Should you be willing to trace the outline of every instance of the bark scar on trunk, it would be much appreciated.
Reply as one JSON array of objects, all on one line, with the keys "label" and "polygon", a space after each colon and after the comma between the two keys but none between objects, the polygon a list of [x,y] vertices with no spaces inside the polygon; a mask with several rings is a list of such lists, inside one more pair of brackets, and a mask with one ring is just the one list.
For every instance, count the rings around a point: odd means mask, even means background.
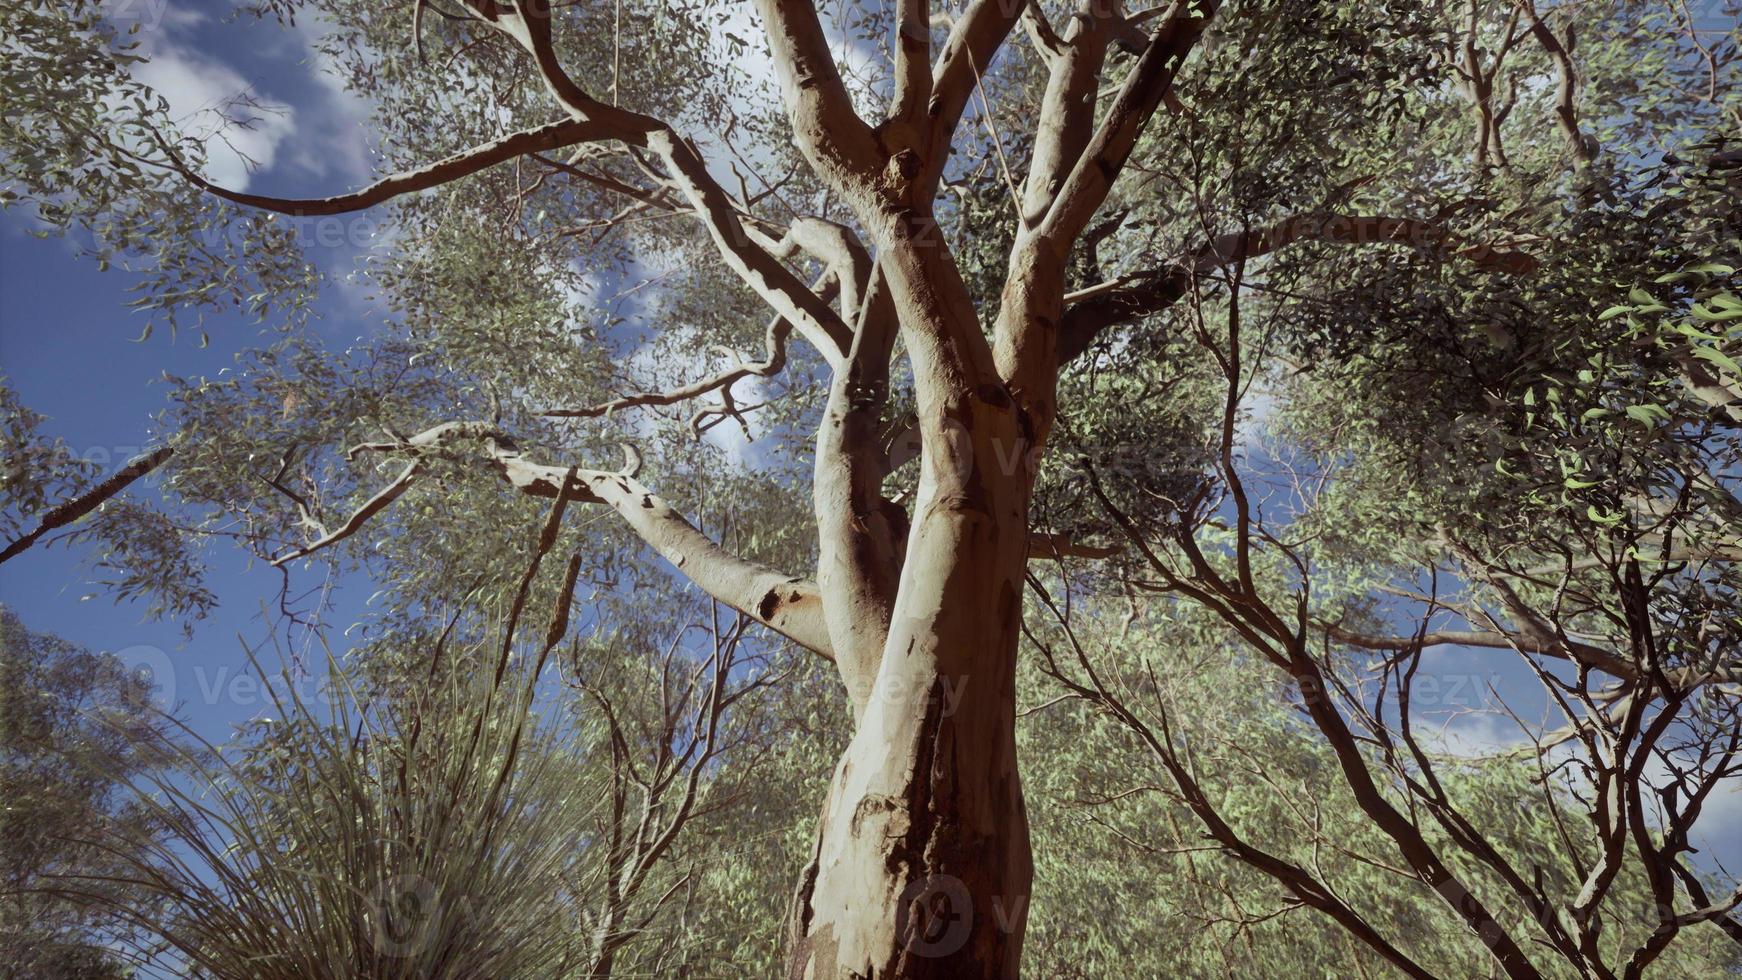
[{"label": "bark scar on trunk", "polygon": [[833,926],[826,926],[813,936],[809,929],[814,914],[812,898],[820,867],[820,855],[813,850],[813,856],[805,867],[794,895],[791,919],[791,950],[789,956],[788,980],[803,980],[814,948],[832,945]]},{"label": "bark scar on trunk", "polygon": [[[850,827],[855,834],[860,833],[865,823],[885,814],[889,815],[889,826],[884,828],[884,836],[892,838],[904,837],[910,828],[906,819],[902,801],[894,796],[873,794],[859,801],[851,818]],[[892,863],[891,870],[895,870],[897,866]],[[891,861],[895,858],[892,852]]]},{"label": "bark scar on trunk", "polygon": [[[892,797],[885,798],[909,821],[903,832],[888,834],[894,841],[885,862],[890,871],[904,881],[903,900],[898,910],[898,962],[911,959],[917,946],[925,941],[930,929],[930,910],[924,906],[936,868],[956,868],[960,865],[959,818],[939,807],[935,794],[940,744],[943,739],[944,699],[936,689],[928,697],[914,752],[914,775],[910,800],[905,807]],[[906,975],[898,965],[894,975]]]}]

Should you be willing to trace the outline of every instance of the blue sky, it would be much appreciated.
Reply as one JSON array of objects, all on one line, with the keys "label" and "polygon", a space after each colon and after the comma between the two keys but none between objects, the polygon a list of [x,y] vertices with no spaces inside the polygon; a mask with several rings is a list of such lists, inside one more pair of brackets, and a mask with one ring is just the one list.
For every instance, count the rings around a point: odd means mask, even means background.
[{"label": "blue sky", "polygon": [[[210,348],[200,349],[189,332],[176,339],[159,329],[144,343],[135,343],[147,320],[127,308],[129,278],[80,259],[67,240],[36,238],[27,210],[0,212],[0,369],[28,407],[49,418],[43,429],[107,472],[155,441],[151,416],[165,406],[164,371],[184,378],[215,374],[230,365],[235,354],[261,343],[264,326],[238,316],[207,318]],[[211,133],[218,106],[244,91],[274,111],[258,113],[254,127],[208,144],[207,176],[225,187],[289,196],[321,196],[358,186],[374,176],[367,105],[347,93],[315,48],[322,28],[301,19],[295,28],[229,16],[232,4],[183,0],[114,0],[107,11],[119,28],[138,22],[136,37],[151,60],[135,73],[168,100],[178,123],[191,132]],[[273,637],[273,617],[261,612],[276,605],[282,577],[218,541],[206,550],[218,610],[185,639],[178,623],[149,622],[141,605],[116,605],[89,582],[78,552],[39,546],[0,567],[0,601],[12,606],[27,625],[97,649],[113,651],[158,675],[198,732],[221,740],[234,724],[270,710],[268,699],[239,676],[248,670],[242,644],[256,645]],[[366,216],[321,219],[335,227],[311,226],[304,245],[327,277],[311,328],[337,346],[378,329],[380,315],[353,273],[374,227]],[[375,590],[366,580],[333,581],[331,622],[354,622],[355,605]],[[708,441],[724,446],[742,463],[755,456],[735,425],[711,428]],[[293,581],[297,590],[328,584],[305,571]],[[596,284],[602,300],[620,287],[614,282]]]},{"label": "blue sky", "polygon": [[[0,214],[0,368],[28,406],[50,418],[45,429],[108,470],[156,440],[150,417],[164,405],[163,371],[186,377],[216,373],[230,364],[233,353],[258,343],[261,326],[236,317],[209,323],[210,348],[198,349],[187,334],[175,342],[162,330],[146,343],[132,343],[144,320],[126,309],[128,278],[80,260],[65,241],[34,238],[26,214]],[[331,193],[368,179],[371,158],[364,109],[323,72],[311,46],[317,27],[221,22],[227,4],[116,0],[118,15],[138,17],[142,41],[154,60],[143,74],[196,129],[209,106],[244,89],[287,111],[265,116],[255,131],[236,137],[236,147],[259,163],[257,171],[221,148],[214,153],[210,175],[227,186],[295,196]],[[221,740],[232,726],[271,707],[262,693],[248,682],[243,643],[257,644],[270,637],[280,576],[220,542],[208,549],[211,586],[220,606],[187,640],[176,622],[147,622],[139,605],[117,605],[88,583],[77,552],[40,547],[0,567],[0,596],[30,627],[115,653],[156,673],[201,735]],[[1433,652],[1426,670],[1443,679],[1442,697],[1477,698],[1489,681],[1533,704],[1542,701],[1533,681],[1509,653],[1452,649]],[[335,341],[369,332],[375,315],[357,291],[341,285],[356,256],[348,245],[315,254],[338,285],[322,298],[313,327]],[[1709,842],[1731,866],[1742,865],[1742,836],[1732,829],[1742,809],[1732,791],[1714,801],[1713,816],[1702,823]],[[351,622],[359,602],[373,590],[366,581],[332,581],[335,621]],[[1505,728],[1482,719],[1459,722],[1472,740],[1504,738]],[[305,571],[296,581],[302,589],[327,584]]]},{"label": "blue sky", "polygon": [[[234,353],[260,343],[262,325],[234,316],[209,321],[210,348],[201,350],[187,332],[173,342],[165,330],[138,344],[145,317],[126,309],[128,277],[79,259],[68,241],[35,237],[27,211],[0,212],[0,369],[28,407],[48,417],[44,429],[107,472],[158,438],[151,416],[165,405],[164,371],[183,377],[215,374],[231,364]],[[210,175],[233,187],[266,187],[287,195],[326,192],[367,178],[370,168],[363,108],[339,92],[336,79],[320,72],[308,29],[287,32],[275,23],[223,23],[224,4],[129,0],[112,6],[118,19],[139,18],[139,40],[154,59],[141,73],[192,129],[210,125],[211,106],[246,89],[288,112],[264,115],[257,129],[232,138],[237,150],[257,162],[254,170],[236,153],[219,147],[212,155]],[[280,575],[219,542],[208,549],[209,583],[220,606],[187,640],[178,623],[148,621],[140,604],[117,605],[87,582],[79,551],[39,546],[0,567],[0,597],[33,629],[53,633],[152,670],[202,736],[226,738],[231,725],[268,711],[269,701],[250,679],[243,643],[260,644],[272,635],[261,609],[276,604]],[[370,314],[356,293],[339,289],[323,297],[314,329],[337,339],[367,331]],[[365,582],[336,583],[337,616],[369,594]],[[348,250],[329,250],[318,257],[327,270],[340,276],[354,264]]]}]

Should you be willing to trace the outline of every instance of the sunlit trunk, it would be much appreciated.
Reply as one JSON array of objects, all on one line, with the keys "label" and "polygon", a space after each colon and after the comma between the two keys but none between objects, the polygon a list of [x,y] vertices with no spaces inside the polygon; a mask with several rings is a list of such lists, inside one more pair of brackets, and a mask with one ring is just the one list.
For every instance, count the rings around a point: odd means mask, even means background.
[{"label": "sunlit trunk", "polygon": [[997,393],[981,393],[930,433],[921,486],[888,642],[856,733],[839,764],[821,817],[815,854],[796,895],[791,976],[810,978],[1016,978],[1032,873],[1027,824],[1014,751],[1014,678],[1027,543],[1026,507],[1031,476],[1015,407]]}]

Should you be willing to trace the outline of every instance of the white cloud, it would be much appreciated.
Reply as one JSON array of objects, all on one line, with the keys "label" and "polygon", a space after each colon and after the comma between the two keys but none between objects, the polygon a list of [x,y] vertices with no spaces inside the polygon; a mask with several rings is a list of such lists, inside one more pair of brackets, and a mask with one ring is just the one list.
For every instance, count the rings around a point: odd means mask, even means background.
[{"label": "white cloud", "polygon": [[[1689,839],[1699,853],[1692,862],[1703,869],[1713,869],[1722,864],[1731,874],[1738,870],[1738,862],[1742,862],[1742,835],[1735,829],[1742,825],[1742,778],[1732,776],[1719,782],[1706,799],[1698,819],[1690,830]],[[1655,756],[1648,762],[1643,778],[1647,784],[1659,790],[1677,780],[1661,759]]]},{"label": "white cloud", "polygon": [[168,101],[171,115],[184,133],[207,142],[206,177],[228,188],[243,190],[259,172],[286,166],[348,186],[368,180],[374,169],[368,125],[374,104],[347,88],[340,66],[321,47],[331,27],[319,18],[300,18],[293,28],[281,31],[268,19],[243,29],[230,25],[241,47],[265,45],[274,63],[287,56],[301,65],[311,85],[273,75],[267,84],[294,90],[295,105],[266,92],[221,58],[205,52],[193,32],[211,24],[206,14],[165,0],[128,0],[151,13],[153,30],[141,33],[142,51],[149,60],[132,67],[132,74]]},{"label": "white cloud", "polygon": [[1526,736],[1510,718],[1490,707],[1442,714],[1437,718],[1412,726],[1424,747],[1431,751],[1459,757],[1476,758],[1488,757],[1518,748],[1525,744]]},{"label": "white cloud", "polygon": [[[226,188],[246,189],[254,172],[271,167],[294,128],[295,112],[288,107],[274,106],[269,98],[255,91],[238,72],[217,60],[167,40],[156,40],[148,46],[149,59],[132,67],[133,76],[167,100],[171,114],[184,134],[207,142],[206,177]],[[237,100],[252,99],[252,106]]]},{"label": "white cloud", "polygon": [[103,13],[108,22],[119,30],[134,30],[155,31],[163,28],[183,29],[200,26],[210,19],[206,12],[192,8],[179,0],[105,0],[101,5]]},{"label": "white cloud", "polygon": [[297,163],[313,173],[334,175],[358,183],[372,175],[373,165],[369,123],[374,107],[373,102],[348,87],[342,67],[324,48],[323,40],[334,28],[320,17],[306,17],[298,21],[295,31],[301,50],[300,54],[322,97],[320,105],[310,107],[318,121],[314,132],[301,145]]},{"label": "white cloud", "polygon": [[[705,346],[703,325],[662,316],[660,293],[641,288],[667,274],[682,257],[675,253],[644,258],[632,269],[637,277],[628,281],[611,297],[603,280],[589,279],[590,304],[615,307],[620,315],[655,327],[629,355],[623,364],[629,391],[658,391],[687,383],[760,356],[758,351],[735,352],[716,346]],[[742,470],[754,469],[761,448],[754,441],[765,433],[754,412],[746,414],[742,425],[734,418],[712,419],[713,424],[702,433],[702,441],[721,450],[732,465]],[[733,386],[734,401],[740,406],[758,405],[768,397],[762,378],[752,376],[737,381]],[[645,411],[622,413],[635,434],[644,436],[651,432],[656,419]],[[683,405],[684,414],[721,403],[717,395],[710,394]],[[698,358],[693,350],[702,345],[707,352]]]},{"label": "white cloud", "polygon": [[1704,854],[1706,861],[1723,863],[1732,873],[1736,871],[1742,859],[1742,822],[1742,779],[1730,778],[1716,787],[1708,798],[1690,834],[1690,838]]},{"label": "white cloud", "polygon": [[[1491,758],[1500,753],[1528,749],[1530,740],[1514,721],[1497,711],[1477,710],[1450,715],[1440,726],[1423,726],[1417,733],[1428,750],[1466,758]],[[1733,872],[1742,861],[1742,837],[1735,829],[1742,824],[1742,779],[1732,777],[1720,783],[1708,797],[1689,837],[1698,852],[1693,863],[1703,870],[1713,870],[1721,865]],[[1656,791],[1676,779],[1660,758],[1653,756],[1647,763],[1641,780]],[[1545,765],[1552,770],[1567,759],[1585,756],[1573,741],[1564,741],[1549,750]],[[1583,793],[1591,793],[1591,786],[1580,767],[1574,766],[1559,770],[1572,777],[1576,788]],[[1650,822],[1661,827],[1660,814],[1653,808]],[[1539,726],[1534,732],[1539,737],[1547,733]],[[1655,792],[1646,792],[1647,802],[1655,798]],[[1520,754],[1518,764],[1523,765],[1525,756]]]},{"label": "white cloud", "polygon": [[1241,406],[1242,411],[1235,424],[1235,444],[1238,449],[1245,450],[1254,447],[1268,431],[1268,427],[1279,406],[1277,393],[1260,378],[1245,393]]}]

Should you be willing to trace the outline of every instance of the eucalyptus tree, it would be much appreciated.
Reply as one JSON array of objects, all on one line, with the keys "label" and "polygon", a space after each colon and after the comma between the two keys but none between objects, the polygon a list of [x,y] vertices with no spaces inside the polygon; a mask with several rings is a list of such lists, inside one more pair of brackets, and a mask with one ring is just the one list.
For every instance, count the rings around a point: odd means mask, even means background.
[{"label": "eucalyptus tree", "polygon": [[[1688,203],[1648,180],[1647,163],[1679,160],[1718,183],[1733,177],[1735,149],[1712,139],[1735,125],[1734,38],[1685,8],[1619,2],[1577,12],[1518,4],[1177,3],[1138,10],[1113,2],[849,5],[759,0],[750,19],[724,4],[413,2],[394,20],[346,3],[280,1],[258,12],[325,23],[324,56],[373,106],[384,174],[363,189],[303,200],[222,187],[201,170],[207,147],[175,126],[124,66],[144,57],[89,4],[10,12],[21,56],[8,74],[8,191],[107,261],[144,262],[141,303],[172,318],[225,303],[299,323],[312,277],[295,247],[322,219],[382,207],[393,236],[370,272],[397,326],[340,354],[298,336],[245,357],[235,377],[175,381],[170,490],[281,569],[334,554],[383,563],[397,587],[462,585],[528,521],[528,502],[483,492],[484,481],[593,507],[618,523],[569,530],[575,548],[631,537],[694,588],[833,663],[849,698],[851,726],[792,905],[794,976],[1015,976],[1034,871],[1015,748],[1018,638],[1036,564],[1114,557],[1110,576],[1065,564],[1068,579],[1132,587],[1156,527],[1191,560],[1191,573],[1162,581],[1262,642],[1285,643],[1294,681],[1312,681],[1303,641],[1258,593],[1250,502],[1238,474],[1243,396],[1257,383],[1300,405],[1371,390],[1402,417],[1415,376],[1450,407],[1490,392],[1416,353],[1411,333],[1432,325],[1455,355],[1536,315],[1552,303],[1561,340],[1546,370],[1556,384],[1616,277],[1675,272],[1728,248],[1724,220],[1658,234]],[[1393,837],[1405,861],[1510,976],[1536,976],[1532,957],[1425,844]],[[1728,333],[1662,346],[1688,387],[1720,412],[1736,403]],[[774,446],[758,476],[671,449],[680,410],[696,433],[736,426]],[[1723,479],[1692,495],[1705,559],[1726,560]],[[1432,501],[1468,522],[1543,489],[1536,486]],[[1341,439],[1351,422],[1301,436],[1387,464],[1386,446]],[[1191,536],[1217,520],[1237,526],[1212,561]],[[625,602],[617,558],[599,558],[603,601]],[[1696,301],[1727,324],[1729,293],[1701,279]],[[765,54],[779,94],[764,104],[746,58]],[[1553,624],[1490,630],[1547,650]],[[638,442],[619,469],[587,462],[622,437]],[[1357,509],[1336,525],[1345,536],[1385,527]],[[1685,435],[1651,444],[1682,459],[1705,444]],[[1584,500],[1578,512],[1607,527],[1625,512]],[[626,332],[645,342],[628,366],[610,356]],[[1570,293],[1557,261],[1587,262]],[[1560,489],[1577,494],[1596,482],[1581,468]],[[625,420],[639,412],[677,421],[660,429]],[[1083,467],[1050,465],[1060,440]],[[716,352],[761,341],[757,359]],[[1617,658],[1584,666],[1629,676]]]},{"label": "eucalyptus tree", "polygon": [[[1403,974],[1385,955],[1316,904],[1327,897],[1436,976],[1493,976],[1493,956],[1448,904],[1425,900],[1422,882],[1393,859],[1394,844],[1348,786],[1334,749],[1305,717],[1285,673],[1269,669],[1215,613],[1183,601],[1154,600],[1133,619],[1075,611],[1066,624],[1035,622],[1032,690],[1048,691],[1046,673],[1058,670],[1096,692],[1082,699],[1061,690],[1027,707],[1019,727],[1025,759],[1048,759],[1049,766],[1029,768],[1039,881],[1027,967],[1044,976],[1390,976]],[[1412,676],[1413,731],[1448,798],[1502,866],[1543,869],[1548,888],[1573,890],[1565,864],[1570,851],[1589,861],[1598,849],[1572,829],[1582,804],[1563,782],[1540,779],[1528,739],[1496,746],[1510,721],[1482,687],[1495,668],[1483,659],[1430,658]],[[1655,896],[1637,861],[1623,863],[1591,919],[1603,922],[1601,947],[1621,959],[1656,931]],[[1717,976],[1737,962],[1737,944],[1711,924],[1689,923],[1650,969],[1663,976]],[[1492,903],[1509,928],[1531,934],[1534,914],[1445,830],[1423,816],[1422,836]],[[1574,962],[1536,947],[1536,966],[1545,977],[1592,975]],[[1286,868],[1321,890],[1303,897],[1276,874]],[[1386,691],[1386,720],[1394,726],[1403,695]],[[1083,647],[1100,689],[1076,661],[1073,640]],[[1186,779],[1177,784],[1163,763],[1177,763]]]},{"label": "eucalyptus tree", "polygon": [[[7,801],[0,809],[0,831],[7,843],[0,881],[0,957],[11,974],[50,978],[128,976],[127,966],[114,947],[138,934],[105,913],[106,906],[121,901],[148,913],[156,904],[124,875],[127,862],[160,843],[164,830],[126,792],[128,781],[164,771],[167,760],[162,741],[174,726],[154,713],[148,684],[114,656],[85,650],[58,638],[28,630],[11,609],[0,607],[0,790]],[[83,899],[67,894],[64,884],[69,877],[88,882]],[[131,848],[114,846],[125,838]]]}]

